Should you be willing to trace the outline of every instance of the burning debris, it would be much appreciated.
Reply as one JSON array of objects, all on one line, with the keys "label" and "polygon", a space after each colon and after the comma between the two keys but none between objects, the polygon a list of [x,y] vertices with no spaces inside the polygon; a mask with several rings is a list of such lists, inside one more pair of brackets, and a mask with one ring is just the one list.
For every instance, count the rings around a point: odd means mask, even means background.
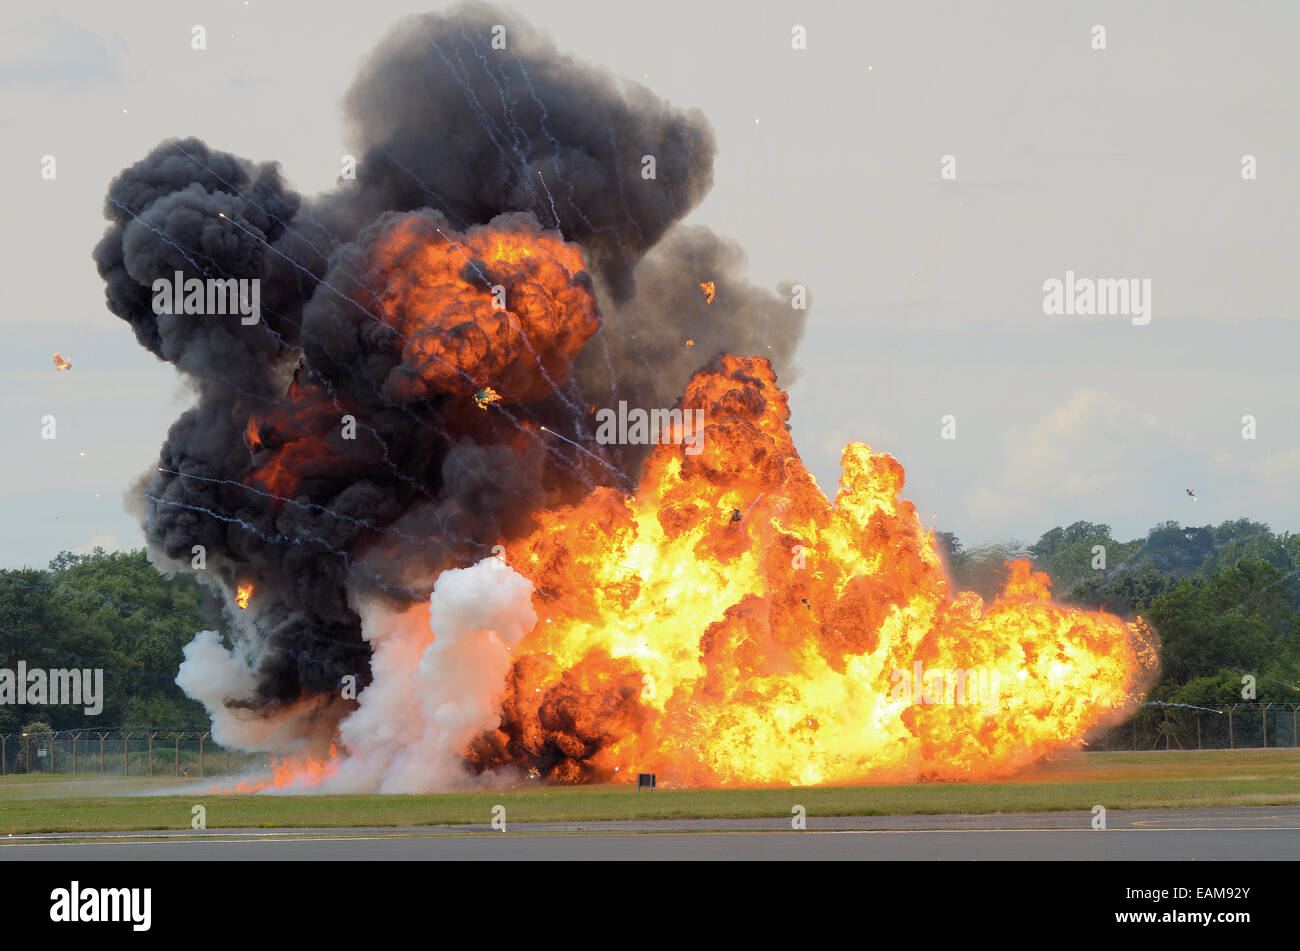
[{"label": "burning debris", "polygon": [[1186,491],[1187,496],[1191,497],[1191,499],[1195,502],[1199,501],[1192,489],[1188,488]]},{"label": "burning debris", "polygon": [[[1018,563],[998,601],[950,591],[931,540],[903,499],[899,463],[857,444],[845,450],[842,487],[833,505],[818,489],[791,444],[784,391],[804,315],[786,296],[747,284],[742,249],[702,228],[679,224],[712,185],[713,135],[701,115],[676,109],[558,52],[549,41],[504,12],[479,4],[402,21],[368,60],[344,102],[362,177],[315,199],[292,193],[274,164],[249,162],[192,139],[166,141],[112,182],[106,204],[109,228],[94,252],[111,310],[129,324],[140,344],[191,378],[198,401],[173,424],[155,467],[138,482],[139,511],[153,561],[164,571],[189,571],[233,602],[226,633],[198,632],[176,681],[209,709],[218,743],[277,753],[276,788],[413,792],[529,775],[566,783],[628,777],[644,766],[677,781],[716,785],[995,775],[1072,744],[1134,699],[1149,663],[1146,633],[1115,618],[1051,606],[1046,579]],[[907,705],[890,697],[890,673],[924,659],[928,666],[988,667],[1014,685],[995,714]],[[260,280],[259,323],[154,313],[149,286],[179,273],[187,279]],[[664,407],[707,418],[696,453],[681,444],[604,444],[595,438],[596,406]],[[649,183],[638,174],[645,143],[654,143],[659,176]],[[706,319],[685,273],[705,267]],[[507,25],[510,55],[491,49],[493,25]],[[195,545],[207,552],[205,571],[190,562]]]},{"label": "burning debris", "polygon": [[56,370],[60,372],[72,369],[73,365],[72,362],[63,357],[60,353],[56,352],[53,356],[53,362]]}]

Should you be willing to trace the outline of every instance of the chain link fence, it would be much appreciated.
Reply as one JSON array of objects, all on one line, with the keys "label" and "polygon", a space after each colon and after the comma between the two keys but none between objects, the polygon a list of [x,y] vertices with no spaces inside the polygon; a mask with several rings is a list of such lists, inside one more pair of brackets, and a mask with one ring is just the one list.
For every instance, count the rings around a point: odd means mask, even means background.
[{"label": "chain link fence", "polygon": [[1093,738],[1089,745],[1090,749],[1111,751],[1164,749],[1168,750],[1289,748],[1300,747],[1300,704],[1242,702],[1215,708],[1176,704],[1148,703],[1131,719]]},{"label": "chain link fence", "polygon": [[201,731],[172,731],[141,728],[134,730],[90,730],[0,734],[0,776],[16,773],[91,774],[120,777],[202,777],[239,773],[270,762],[268,755],[227,749],[213,742],[210,733]]}]

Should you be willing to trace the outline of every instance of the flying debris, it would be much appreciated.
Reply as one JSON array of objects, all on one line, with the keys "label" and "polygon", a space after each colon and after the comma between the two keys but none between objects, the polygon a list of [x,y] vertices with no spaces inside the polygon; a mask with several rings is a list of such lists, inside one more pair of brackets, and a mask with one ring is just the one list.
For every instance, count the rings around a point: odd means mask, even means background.
[{"label": "flying debris", "polygon": [[241,610],[246,609],[253,591],[253,587],[250,583],[237,586],[235,601],[238,606]]},{"label": "flying debris", "polygon": [[1186,489],[1186,494],[1191,497],[1194,502],[1199,501],[1191,488]]},{"label": "flying debris", "polygon": [[733,523],[739,523],[742,519],[742,514],[739,509],[733,508],[731,515],[730,522]]},{"label": "flying debris", "polygon": [[702,282],[699,286],[701,290],[705,293],[706,300],[706,304],[712,304],[716,294],[716,284],[712,281]]},{"label": "flying debris", "polygon": [[693,339],[687,339],[684,345],[688,348],[693,347],[695,342]]},{"label": "flying debris", "polygon": [[73,365],[72,362],[63,357],[61,354],[56,352],[53,357],[53,361],[56,368],[60,372],[71,369]]},{"label": "flying debris", "polygon": [[500,401],[501,397],[492,387],[487,387],[474,394],[474,400],[480,409],[486,409],[489,404]]}]

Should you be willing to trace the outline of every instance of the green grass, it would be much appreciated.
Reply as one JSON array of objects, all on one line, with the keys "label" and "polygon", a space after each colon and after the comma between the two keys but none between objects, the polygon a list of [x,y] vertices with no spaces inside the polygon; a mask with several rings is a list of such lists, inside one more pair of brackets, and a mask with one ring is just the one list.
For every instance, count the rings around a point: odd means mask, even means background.
[{"label": "green grass", "polygon": [[[10,776],[0,780],[0,834],[63,831],[189,829],[193,805],[204,804],[208,828],[388,826],[488,823],[493,804],[504,804],[510,822],[552,821],[559,822],[677,818],[789,817],[793,804],[803,805],[811,816],[1089,810],[1097,802],[1114,809],[1300,804],[1300,750],[1263,750],[1073,754],[1032,769],[1007,782],[730,790],[661,790],[639,794],[633,786],[541,787],[494,792],[407,796],[226,796],[222,795],[140,796],[147,789],[175,789],[177,780],[120,780],[108,791],[85,778]],[[97,799],[80,795],[91,790],[101,794]]]},{"label": "green grass", "polygon": [[[6,803],[13,800],[83,798],[89,796],[122,797],[140,795],[154,790],[182,788],[199,780],[170,777],[136,777],[104,776],[92,774],[34,774],[9,774],[0,779],[0,815],[6,807]],[[220,782],[209,778],[209,782]]]}]

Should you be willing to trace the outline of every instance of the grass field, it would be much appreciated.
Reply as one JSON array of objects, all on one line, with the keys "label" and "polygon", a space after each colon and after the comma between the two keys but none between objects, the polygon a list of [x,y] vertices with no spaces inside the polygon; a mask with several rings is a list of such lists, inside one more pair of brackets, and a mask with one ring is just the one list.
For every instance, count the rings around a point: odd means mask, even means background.
[{"label": "grass field", "polygon": [[803,805],[811,816],[1089,810],[1098,802],[1111,809],[1300,804],[1300,749],[1190,752],[1080,753],[1062,757],[1005,782],[730,790],[670,790],[639,794],[633,786],[541,787],[492,792],[407,796],[228,796],[197,791],[180,795],[156,795],[177,788],[176,779],[105,780],[98,777],[10,776],[0,779],[0,834],[66,831],[189,829],[193,805],[205,805],[207,828],[391,826],[488,823],[495,803],[505,805],[509,822],[549,821],[562,822],[672,818],[730,818],[790,816],[793,804]]}]

